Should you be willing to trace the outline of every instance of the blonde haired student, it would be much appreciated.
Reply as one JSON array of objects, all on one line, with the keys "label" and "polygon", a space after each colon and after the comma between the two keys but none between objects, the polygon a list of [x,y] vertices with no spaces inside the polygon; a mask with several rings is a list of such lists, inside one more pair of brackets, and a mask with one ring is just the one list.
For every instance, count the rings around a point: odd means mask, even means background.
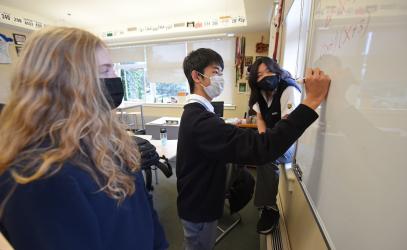
[{"label": "blonde haired student", "polygon": [[89,32],[74,28],[54,27],[33,33],[26,43],[12,78],[11,95],[0,116],[0,196],[1,206],[0,229],[15,249],[93,249],[167,249],[168,245],[162,228],[152,205],[151,197],[146,191],[139,164],[140,156],[132,140],[116,119],[112,110],[119,105],[123,97],[123,87],[120,79],[114,74],[113,66],[105,46],[101,40]]}]

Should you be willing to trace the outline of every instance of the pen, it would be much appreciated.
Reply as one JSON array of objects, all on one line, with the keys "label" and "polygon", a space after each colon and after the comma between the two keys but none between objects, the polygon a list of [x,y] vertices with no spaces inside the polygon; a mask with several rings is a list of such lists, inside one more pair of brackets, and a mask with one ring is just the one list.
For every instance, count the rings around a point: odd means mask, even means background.
[{"label": "pen", "polygon": [[298,77],[300,78],[296,78],[295,81],[299,84],[305,84],[305,78],[303,77]]}]

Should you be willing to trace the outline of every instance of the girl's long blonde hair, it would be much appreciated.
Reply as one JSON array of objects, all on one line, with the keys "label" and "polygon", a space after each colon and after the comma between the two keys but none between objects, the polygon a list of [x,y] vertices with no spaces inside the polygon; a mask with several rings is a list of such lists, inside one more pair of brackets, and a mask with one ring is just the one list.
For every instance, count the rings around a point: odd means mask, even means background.
[{"label": "girl's long blonde hair", "polygon": [[96,50],[105,46],[101,40],[89,32],[75,28],[54,27],[34,32],[27,41],[13,73],[9,101],[0,115],[0,174],[4,174],[8,169],[17,183],[24,184],[46,177],[59,171],[64,162],[70,161],[74,162],[90,174],[100,187],[111,197],[121,202],[135,191],[134,176],[129,173],[139,170],[139,152],[121,124],[116,120],[108,101],[104,96],[105,87],[99,78]]}]

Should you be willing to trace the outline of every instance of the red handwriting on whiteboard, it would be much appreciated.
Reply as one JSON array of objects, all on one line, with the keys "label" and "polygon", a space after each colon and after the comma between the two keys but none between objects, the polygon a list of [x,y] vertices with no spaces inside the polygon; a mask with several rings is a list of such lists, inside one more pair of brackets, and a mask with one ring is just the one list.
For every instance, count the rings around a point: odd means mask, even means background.
[{"label": "red handwriting on whiteboard", "polygon": [[321,47],[322,51],[321,50],[322,54],[330,54],[339,49],[343,48],[346,44],[350,43],[353,39],[364,37],[369,26],[370,16],[367,16],[360,19],[355,23],[343,26],[336,31],[334,36],[326,42],[322,43]]}]

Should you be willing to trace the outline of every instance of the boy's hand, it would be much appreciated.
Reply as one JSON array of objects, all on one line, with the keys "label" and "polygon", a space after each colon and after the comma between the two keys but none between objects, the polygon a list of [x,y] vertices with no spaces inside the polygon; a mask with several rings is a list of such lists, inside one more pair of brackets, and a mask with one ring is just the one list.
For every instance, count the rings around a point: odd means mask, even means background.
[{"label": "boy's hand", "polygon": [[318,68],[312,69],[308,67],[306,71],[305,82],[306,97],[302,103],[315,110],[322,102],[322,101],[326,99],[331,81],[330,77]]}]

